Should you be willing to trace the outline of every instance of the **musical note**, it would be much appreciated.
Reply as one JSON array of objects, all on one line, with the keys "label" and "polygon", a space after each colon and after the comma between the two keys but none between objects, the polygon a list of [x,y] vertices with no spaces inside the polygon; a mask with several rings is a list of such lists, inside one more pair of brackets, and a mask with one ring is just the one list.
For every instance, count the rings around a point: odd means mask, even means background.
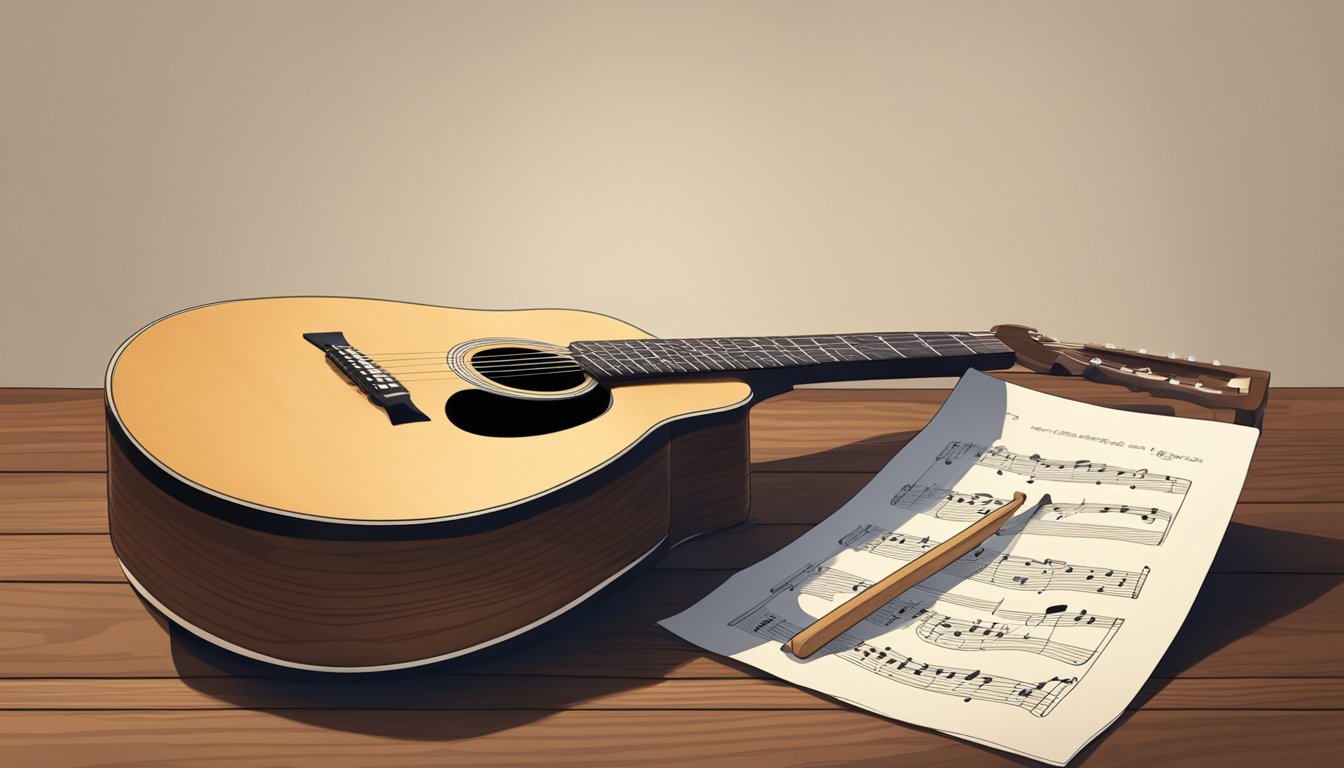
[{"label": "musical note", "polygon": [[[1046,717],[1072,689],[1079,678],[1054,676],[1037,682],[1022,681],[1000,675],[986,674],[983,670],[937,665],[920,661],[889,646],[880,647],[846,633],[826,645],[823,651],[832,657],[841,659],[869,672],[897,683],[935,693],[958,697],[967,703],[975,700],[1012,706],[1037,717]],[[781,643],[786,642],[802,628],[762,606],[734,619],[730,625],[754,635]]]},{"label": "musical note", "polygon": [[973,457],[976,464],[994,469],[1000,474],[1009,473],[1026,476],[1030,484],[1038,479],[1057,481],[1126,486],[1132,490],[1147,490],[1168,493],[1185,494],[1190,490],[1190,480],[1165,474],[1150,473],[1147,469],[1130,469],[1082,459],[1076,460],[1046,459],[1037,454],[1025,456],[1012,452],[1004,446],[986,446],[969,443],[953,442],[940,452],[936,461],[950,464],[967,456]]},{"label": "musical note", "polygon": [[[1085,611],[1074,613],[1037,613],[1007,612],[998,618],[1009,619],[1008,613],[1019,615],[1018,622],[958,618],[946,614],[925,611],[915,629],[916,634],[927,642],[943,647],[967,651],[1025,651],[1076,666],[1086,664],[1124,622],[1120,618],[1090,615]],[[1053,637],[1057,629],[1067,635],[1077,635],[1069,629],[1096,630],[1089,632],[1092,642],[1082,645],[1066,643]]]}]

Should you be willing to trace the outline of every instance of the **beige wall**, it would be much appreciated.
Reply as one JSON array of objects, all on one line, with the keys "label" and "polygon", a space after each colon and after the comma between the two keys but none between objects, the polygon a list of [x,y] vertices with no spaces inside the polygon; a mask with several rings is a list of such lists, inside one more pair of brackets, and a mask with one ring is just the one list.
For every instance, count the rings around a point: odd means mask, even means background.
[{"label": "beige wall", "polygon": [[238,296],[297,293],[354,294],[477,307],[571,306],[606,311],[664,336],[862,330],[983,329],[997,322],[1028,322],[1061,337],[1177,351],[1272,369],[1281,385],[1344,385],[1344,355],[1339,355],[1344,192],[1344,2],[546,2],[0,2],[0,385],[95,386],[115,345],[146,322],[181,307]]}]

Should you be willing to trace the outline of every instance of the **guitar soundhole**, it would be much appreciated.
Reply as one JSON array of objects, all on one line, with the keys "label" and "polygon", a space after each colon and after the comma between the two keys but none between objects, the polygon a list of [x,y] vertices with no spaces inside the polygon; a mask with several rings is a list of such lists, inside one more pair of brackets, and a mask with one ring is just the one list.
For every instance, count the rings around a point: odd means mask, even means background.
[{"label": "guitar soundhole", "polygon": [[489,437],[523,437],[553,433],[581,425],[598,417],[608,409],[611,403],[610,391],[605,387],[599,386],[583,394],[569,399],[545,400],[525,400],[474,389],[462,390],[451,396],[446,405],[446,415],[453,424],[466,432]]},{"label": "guitar soundhole", "polygon": [[470,365],[481,376],[504,387],[535,392],[560,392],[577,388],[586,382],[586,374],[573,359],[545,350],[507,346],[482,349],[471,356]]}]

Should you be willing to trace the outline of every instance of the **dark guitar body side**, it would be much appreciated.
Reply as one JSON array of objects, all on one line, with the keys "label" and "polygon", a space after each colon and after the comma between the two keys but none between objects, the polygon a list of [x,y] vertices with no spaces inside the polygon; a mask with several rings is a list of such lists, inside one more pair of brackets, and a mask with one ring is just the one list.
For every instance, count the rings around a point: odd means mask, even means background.
[{"label": "dark guitar body side", "polygon": [[109,528],[116,553],[140,595],[173,622],[208,642],[249,658],[298,669],[355,672],[386,671],[470,657],[521,642],[560,622],[653,564],[680,541],[745,521],[749,505],[748,405],[733,410],[666,423],[605,469],[539,500],[468,521],[399,526],[316,524],[282,519],[219,499],[178,481],[141,454],[108,413]]}]

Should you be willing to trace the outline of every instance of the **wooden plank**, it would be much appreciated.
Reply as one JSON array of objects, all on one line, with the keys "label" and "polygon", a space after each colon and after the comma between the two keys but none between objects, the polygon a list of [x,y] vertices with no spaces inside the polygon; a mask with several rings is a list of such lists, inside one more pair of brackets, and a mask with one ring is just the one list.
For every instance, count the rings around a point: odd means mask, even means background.
[{"label": "wooden plank", "polygon": [[[1322,504],[1239,504],[1211,569],[1217,573],[1344,573],[1344,535],[1340,534],[1344,503]],[[753,517],[758,520],[809,520],[802,523],[749,523],[687,542],[666,555],[657,567],[668,569],[742,569],[783,548],[843,503],[843,499],[822,506],[791,492],[800,476],[809,479],[817,496],[829,486],[838,497],[848,491],[850,476],[826,473],[761,474],[753,482]],[[0,535],[0,581],[38,582],[42,581],[125,582],[106,534],[48,534]]]},{"label": "wooden plank", "polygon": [[106,475],[102,473],[51,473],[0,473],[0,534],[61,533],[108,533]]},{"label": "wooden plank", "polygon": [[[171,637],[126,585],[116,584],[0,584],[0,677],[151,677],[181,675],[274,674],[273,668],[241,662],[187,637]],[[1344,629],[1344,589],[1339,576],[1214,574],[1209,576],[1185,625],[1156,672],[1161,677],[1344,677],[1344,656],[1338,653],[1338,636]],[[691,605],[725,580],[734,571],[654,570],[529,646],[471,666],[474,673],[664,678],[760,676],[735,662],[714,659],[658,626],[655,622]]]},{"label": "wooden plank", "polygon": [[125,581],[107,534],[31,534],[27,535],[0,535],[0,581],[23,582],[58,582],[113,583]]},{"label": "wooden plank", "polygon": [[[430,673],[386,679],[301,679],[222,677],[192,678],[37,678],[0,680],[0,711],[43,710],[224,710],[229,709],[504,710],[703,710],[709,702],[714,709],[727,711],[798,710],[832,711],[850,709],[836,700],[774,679],[742,678],[648,680],[562,676],[500,678],[492,675]],[[1127,709],[1132,710],[1241,709],[1286,710],[1344,710],[1344,678],[1278,679],[1252,678],[1151,679]]]},{"label": "wooden plank", "polygon": [[1338,387],[1271,388],[1269,402],[1265,415],[1265,428],[1274,430],[1291,429],[1323,429],[1344,427],[1344,390]]},{"label": "wooden plank", "polygon": [[1128,710],[1237,709],[1331,710],[1344,709],[1344,678],[1153,678],[1148,681]]},{"label": "wooden plank", "polygon": [[1344,501],[1344,429],[1323,429],[1308,431],[1263,433],[1257,446],[1241,496],[1242,501],[1283,502],[1300,501],[1313,502]]},{"label": "wooden plank", "polygon": [[0,471],[101,471],[105,469],[102,393],[96,389],[55,389],[7,388],[0,390]]},{"label": "wooden plank", "polygon": [[[844,711],[666,711],[464,712],[339,710],[234,711],[0,712],[0,747],[11,764],[56,767],[108,765],[164,766],[227,765],[243,768],[280,765],[363,766],[519,765],[633,766],[849,765],[875,767],[912,762],[924,768],[963,768],[968,765],[1020,765],[1020,758],[863,713]],[[1128,716],[1084,751],[1087,766],[1204,766],[1212,760],[1228,768],[1262,768],[1266,762],[1290,759],[1299,765],[1332,765],[1337,758],[1344,713],[1333,712],[1143,711]]]}]

